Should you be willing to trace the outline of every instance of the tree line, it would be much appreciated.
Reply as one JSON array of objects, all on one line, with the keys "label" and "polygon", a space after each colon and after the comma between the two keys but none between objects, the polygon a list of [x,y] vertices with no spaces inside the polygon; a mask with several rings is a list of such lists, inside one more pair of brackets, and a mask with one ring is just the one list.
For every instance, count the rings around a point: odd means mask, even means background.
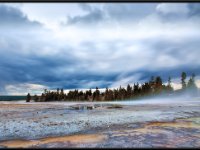
[{"label": "tree line", "polygon": [[[58,101],[106,101],[123,100],[141,98],[147,96],[154,96],[163,94],[166,95],[174,94],[175,92],[171,84],[171,77],[168,78],[168,82],[167,85],[164,85],[161,77],[160,76],[156,76],[156,77],[152,76],[149,81],[142,84],[136,83],[132,86],[129,83],[125,88],[120,86],[120,87],[116,89],[112,89],[106,88],[105,92],[100,92],[100,91],[97,86],[96,89],[93,93],[91,89],[84,91],[76,89],[75,90],[71,90],[66,94],[63,89],[56,88],[58,89],[56,91],[52,91],[45,89],[43,93],[39,96],[36,95],[32,96],[28,93],[26,101],[30,102],[31,99],[37,102]],[[193,73],[187,83],[186,80],[187,76],[185,72],[182,72],[181,77],[181,81],[182,89],[177,91],[180,93],[188,92],[188,91],[192,92],[198,89],[195,83],[195,73],[194,75]]]}]

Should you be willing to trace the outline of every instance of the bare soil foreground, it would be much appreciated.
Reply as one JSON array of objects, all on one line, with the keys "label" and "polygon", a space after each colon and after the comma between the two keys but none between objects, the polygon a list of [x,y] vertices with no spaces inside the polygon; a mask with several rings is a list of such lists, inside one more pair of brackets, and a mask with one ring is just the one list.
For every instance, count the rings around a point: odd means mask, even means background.
[{"label": "bare soil foreground", "polygon": [[26,103],[22,101],[18,102],[0,102],[0,147],[3,148],[8,147],[17,148],[22,147],[24,148],[31,147],[49,148],[54,147],[58,148],[71,147],[114,147],[118,148],[125,147],[149,148],[154,147],[168,147],[172,148],[191,147],[200,147],[200,98],[183,98],[169,99],[164,99],[137,100],[122,102],[55,102],[33,103],[35,102]]}]

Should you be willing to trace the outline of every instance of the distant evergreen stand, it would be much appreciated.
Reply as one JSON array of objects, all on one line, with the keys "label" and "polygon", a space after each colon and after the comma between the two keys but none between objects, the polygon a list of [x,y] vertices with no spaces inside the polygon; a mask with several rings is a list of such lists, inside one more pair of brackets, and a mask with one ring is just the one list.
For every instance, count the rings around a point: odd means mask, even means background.
[{"label": "distant evergreen stand", "polygon": [[[93,93],[91,89],[85,91],[85,92],[77,90],[77,89],[68,92],[68,94],[64,93],[64,90],[62,89],[57,88],[56,92],[45,89],[41,96],[34,95],[33,100],[37,102],[56,101],[116,101],[134,99],[140,99],[148,97],[163,96],[178,96],[182,94],[188,94],[192,96],[196,96],[198,92],[198,88],[195,84],[195,74],[192,74],[191,78],[189,80],[187,84],[186,82],[186,78],[187,76],[185,72],[182,72],[181,77],[181,79],[182,89],[174,91],[173,87],[171,85],[171,77],[168,78],[168,82],[167,85],[164,85],[161,77],[159,76],[156,77],[152,76],[149,82],[146,82],[140,85],[138,84],[140,83],[134,84],[132,87],[129,83],[126,88],[120,86],[119,88],[111,90],[111,89],[106,88],[105,92],[100,92],[97,86],[96,89]],[[30,102],[31,98],[30,94],[28,92],[27,98],[27,102]]]}]

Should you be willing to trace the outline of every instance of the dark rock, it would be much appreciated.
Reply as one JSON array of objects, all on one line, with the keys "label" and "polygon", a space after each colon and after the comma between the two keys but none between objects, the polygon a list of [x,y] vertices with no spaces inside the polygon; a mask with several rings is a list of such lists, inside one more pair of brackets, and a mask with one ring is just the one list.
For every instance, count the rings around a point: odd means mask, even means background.
[{"label": "dark rock", "polygon": [[116,104],[114,105],[106,107],[109,109],[118,108],[123,108],[122,105],[118,105]]},{"label": "dark rock", "polygon": [[87,106],[87,109],[92,110],[93,108],[93,106]]}]

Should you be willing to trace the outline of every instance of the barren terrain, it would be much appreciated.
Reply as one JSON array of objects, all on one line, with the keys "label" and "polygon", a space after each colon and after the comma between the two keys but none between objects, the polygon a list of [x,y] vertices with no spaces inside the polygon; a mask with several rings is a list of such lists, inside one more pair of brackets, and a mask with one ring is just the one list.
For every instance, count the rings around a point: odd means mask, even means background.
[{"label": "barren terrain", "polygon": [[22,101],[18,102],[0,102],[0,147],[48,147],[109,147],[191,147],[200,147],[200,98],[194,98],[191,99],[185,98],[170,99],[163,99],[135,100],[123,102],[45,102],[37,103],[33,102],[27,103]]}]

